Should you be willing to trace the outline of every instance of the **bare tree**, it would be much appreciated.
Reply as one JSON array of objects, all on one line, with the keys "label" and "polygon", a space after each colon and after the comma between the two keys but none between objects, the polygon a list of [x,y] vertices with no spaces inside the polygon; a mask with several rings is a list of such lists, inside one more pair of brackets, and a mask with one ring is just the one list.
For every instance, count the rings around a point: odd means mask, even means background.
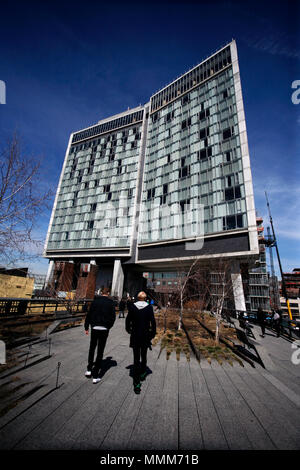
[{"label": "bare tree", "polygon": [[22,154],[20,146],[20,138],[15,134],[0,150],[0,258],[2,263],[10,265],[17,261],[28,259],[39,254],[29,254],[30,249],[34,248],[36,252],[41,246],[42,240],[36,238],[33,234],[34,229],[37,225],[37,221],[38,217],[48,205],[52,192],[51,190],[45,190],[39,181],[40,171],[40,161],[34,158]]},{"label": "bare tree", "polygon": [[184,305],[188,301],[199,296],[198,285],[199,275],[199,271],[201,268],[201,263],[199,258],[194,257],[188,264],[183,260],[179,259],[176,261],[177,269],[176,276],[176,280],[177,284],[172,297],[173,298],[172,303],[178,306],[180,311],[179,316],[178,329],[180,330],[182,326]]},{"label": "bare tree", "polygon": [[227,307],[230,304],[234,304],[235,299],[239,296],[241,287],[237,278],[232,276],[232,264],[231,260],[224,258],[218,258],[206,262],[197,273],[198,277],[197,282],[202,293],[202,299],[204,308],[210,311],[215,318],[216,323],[215,332],[215,342],[219,344],[220,329],[223,319],[222,314],[223,308]]},{"label": "bare tree", "polygon": [[166,297],[170,297],[164,293],[155,291],[156,290],[151,289],[151,294],[150,296],[157,306],[159,310],[162,315],[164,332],[166,332],[167,326],[167,319],[169,308],[169,303],[170,302],[166,301]]},{"label": "bare tree", "polygon": [[229,304],[234,303],[234,299],[239,295],[240,287],[237,278],[232,277],[232,268],[231,261],[222,257],[214,259],[206,260],[201,260],[197,258],[192,259],[188,267],[182,260],[178,260],[177,265],[177,288],[173,298],[180,310],[178,329],[182,327],[184,305],[193,299],[197,301],[200,309],[210,311],[214,317],[216,322],[215,333],[215,342],[219,343],[220,327],[223,319],[222,314],[223,308]]}]

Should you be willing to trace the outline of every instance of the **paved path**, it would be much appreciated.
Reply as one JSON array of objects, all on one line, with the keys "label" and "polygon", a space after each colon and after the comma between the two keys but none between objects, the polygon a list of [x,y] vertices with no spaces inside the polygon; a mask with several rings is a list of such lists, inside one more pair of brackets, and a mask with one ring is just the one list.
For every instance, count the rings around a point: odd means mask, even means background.
[{"label": "paved path", "polygon": [[[132,350],[128,347],[129,338],[124,329],[124,319],[118,319],[110,333],[104,357],[108,369],[99,384],[95,385],[84,377],[89,341],[81,327],[52,334],[51,355],[48,359],[48,342],[39,343],[32,347],[27,364],[36,363],[18,372],[18,367],[0,375],[1,408],[7,407],[0,420],[0,449],[56,450],[65,449],[138,450],[176,450],[229,449],[233,450],[270,449],[300,449],[300,366],[292,363],[291,356],[294,351],[289,342],[275,336],[271,333],[262,339],[259,335],[259,329],[255,327],[256,345],[266,365],[266,370],[258,365],[255,369],[250,366],[209,364],[205,359],[199,364],[193,356],[189,363],[183,355],[178,362],[174,352],[168,361],[164,350],[161,354],[158,345],[148,355],[148,365],[152,372],[143,384],[141,394],[134,395],[130,367],[132,363]],[[57,362],[61,362],[58,386],[56,389]],[[28,347],[17,349],[23,361]]]}]

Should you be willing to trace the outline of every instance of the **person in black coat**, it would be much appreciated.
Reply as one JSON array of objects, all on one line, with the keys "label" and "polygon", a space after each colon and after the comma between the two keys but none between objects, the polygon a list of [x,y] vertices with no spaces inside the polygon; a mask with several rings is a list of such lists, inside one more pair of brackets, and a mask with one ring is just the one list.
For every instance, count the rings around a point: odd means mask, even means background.
[{"label": "person in black coat", "polygon": [[257,321],[261,328],[262,333],[262,337],[266,336],[265,335],[265,314],[261,307],[258,307],[257,314]]},{"label": "person in black coat", "polygon": [[134,365],[133,370],[133,375],[134,389],[136,393],[140,393],[141,380],[144,380],[146,376],[147,358],[147,351],[149,347],[151,350],[151,340],[156,336],[156,323],[152,305],[149,305],[145,300],[147,296],[144,291],[138,294],[138,300],[135,304],[128,305],[128,314],[125,321],[126,330],[130,335],[130,346],[133,350]]},{"label": "person in black coat", "polygon": [[280,311],[275,311],[273,308],[272,313],[272,324],[277,334],[277,337],[280,337],[281,323],[281,316]]},{"label": "person in black coat", "polygon": [[123,318],[125,317],[124,312],[126,307],[126,303],[124,299],[123,300],[123,297],[119,303],[119,318]]},{"label": "person in black coat", "polygon": [[[89,326],[91,326],[91,337],[88,358],[88,364],[86,374],[85,372],[86,377],[93,377],[93,383],[98,383],[100,379],[99,375],[105,347],[109,332],[115,321],[116,317],[114,303],[112,299],[108,297],[109,295],[109,288],[104,288],[100,297],[94,299],[92,303],[89,311],[85,319],[84,328],[87,335],[89,334]],[[97,354],[95,363],[93,362],[95,350],[98,345]]]}]

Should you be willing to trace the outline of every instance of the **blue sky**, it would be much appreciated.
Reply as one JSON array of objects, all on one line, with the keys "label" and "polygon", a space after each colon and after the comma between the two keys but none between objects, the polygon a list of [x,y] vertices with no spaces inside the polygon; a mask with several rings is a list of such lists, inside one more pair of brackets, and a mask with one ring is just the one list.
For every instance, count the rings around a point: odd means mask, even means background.
[{"label": "blue sky", "polygon": [[[255,196],[256,209],[265,219],[264,226],[268,225],[267,210],[264,191],[268,192],[284,272],[300,266],[300,216],[299,153],[300,106],[292,103],[292,82],[300,79],[300,49],[299,45],[300,1],[185,1],[117,2],[85,1],[36,2],[29,1],[1,5],[0,56],[0,79],[6,82],[6,105],[0,105],[0,138],[1,142],[14,131],[20,133],[25,151],[42,157],[42,180],[45,187],[56,189],[70,133],[95,123],[101,119],[146,102],[152,94],[234,38],[237,42]],[[37,228],[39,235],[45,239],[51,211],[45,213]],[[29,265],[33,272],[46,272],[48,261],[40,259]]]}]

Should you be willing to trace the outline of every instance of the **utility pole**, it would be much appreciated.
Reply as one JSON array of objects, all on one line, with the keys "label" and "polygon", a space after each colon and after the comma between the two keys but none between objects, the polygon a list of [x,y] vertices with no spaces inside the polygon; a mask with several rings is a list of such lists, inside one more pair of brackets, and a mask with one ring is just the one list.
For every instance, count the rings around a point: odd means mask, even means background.
[{"label": "utility pole", "polygon": [[278,261],[279,266],[282,280],[282,291],[284,298],[285,296],[289,316],[290,320],[293,320],[289,303],[288,295],[287,294],[285,280],[283,274],[281,262],[276,238],[270,208],[269,202],[268,199],[267,194],[265,191],[266,201],[267,199],[267,204],[272,232],[273,233],[274,245],[276,250]]}]

